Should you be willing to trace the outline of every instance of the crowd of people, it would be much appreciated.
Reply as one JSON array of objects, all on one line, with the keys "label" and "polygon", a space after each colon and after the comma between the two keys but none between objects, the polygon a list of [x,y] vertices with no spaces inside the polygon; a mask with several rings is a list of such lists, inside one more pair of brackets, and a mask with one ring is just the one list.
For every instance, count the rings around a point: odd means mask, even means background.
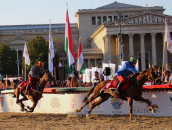
[{"label": "crowd of people", "polygon": [[[167,64],[166,65],[166,69],[163,69],[164,70],[163,73],[163,84],[172,84],[172,71],[171,64],[169,63]],[[162,67],[158,67],[157,65],[153,65],[155,66],[153,67],[155,71],[155,73],[156,73],[158,77],[162,79],[162,71]]]},{"label": "crowd of people", "polygon": [[[70,77],[70,76],[65,80],[56,80],[56,85],[53,85],[50,83],[48,81],[45,87],[47,88],[54,87],[69,87],[73,88],[80,87],[86,87],[95,86],[102,81],[104,81],[104,75],[102,74],[98,75],[100,74],[96,71],[94,73],[94,77],[95,77],[92,82],[87,83],[83,83],[81,79],[80,81],[79,78],[78,73],[75,72],[73,76]],[[167,65],[166,63],[166,68],[163,72],[163,84],[172,84],[172,70],[171,65],[169,62]],[[5,80],[1,79],[0,82],[0,89],[6,89],[13,88],[13,85],[14,81],[10,82],[10,80]],[[158,67],[157,65],[154,65],[153,68],[155,72],[160,79],[162,79],[162,67]],[[19,82],[21,82],[21,80],[15,79],[16,80]],[[115,78],[115,75],[114,76]]]}]

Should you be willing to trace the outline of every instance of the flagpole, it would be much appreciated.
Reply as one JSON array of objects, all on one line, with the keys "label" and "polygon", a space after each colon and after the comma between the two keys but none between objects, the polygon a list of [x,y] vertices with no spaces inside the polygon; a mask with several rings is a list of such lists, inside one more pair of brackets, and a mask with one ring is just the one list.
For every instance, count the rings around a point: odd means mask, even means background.
[{"label": "flagpole", "polygon": [[[164,38],[164,46],[163,53],[163,57],[162,70],[162,75],[161,80],[163,84],[163,76],[164,66],[165,54],[165,44],[166,46],[165,42],[166,43]],[[166,16],[165,21],[167,21],[167,17]],[[165,36],[166,31],[164,34]]]},{"label": "flagpole", "polygon": [[[79,39],[79,44],[81,41],[81,36]],[[80,80],[80,70],[79,72],[79,82]],[[79,60],[79,57],[78,58]],[[77,65],[77,67],[78,67],[78,66]],[[81,68],[80,69],[81,71]]]},{"label": "flagpole", "polygon": [[26,57],[25,59],[25,82],[26,80]]},{"label": "flagpole", "polygon": [[[26,80],[26,56],[25,58],[25,82]],[[25,41],[26,43],[26,40]],[[24,53],[25,53],[25,52],[24,51]]]}]

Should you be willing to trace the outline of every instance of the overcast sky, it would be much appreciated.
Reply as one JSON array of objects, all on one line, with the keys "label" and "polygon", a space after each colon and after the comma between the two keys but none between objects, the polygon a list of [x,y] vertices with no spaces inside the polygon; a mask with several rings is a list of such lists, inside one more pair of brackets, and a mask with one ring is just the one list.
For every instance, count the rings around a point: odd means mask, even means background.
[{"label": "overcast sky", "polygon": [[[76,13],[78,9],[94,9],[114,2],[114,0],[64,0],[0,0],[0,6],[1,4],[0,11],[0,25],[13,25],[34,24],[49,24],[49,20],[50,18],[52,23],[65,23],[66,11],[66,3],[68,3],[69,15],[70,23],[74,23],[76,22],[76,18],[74,17],[75,11]],[[172,0],[123,0],[119,0],[116,2],[119,2],[128,4],[137,5],[145,7],[147,3],[148,5],[149,6],[163,6],[165,10],[164,14],[171,15],[172,15]]]}]

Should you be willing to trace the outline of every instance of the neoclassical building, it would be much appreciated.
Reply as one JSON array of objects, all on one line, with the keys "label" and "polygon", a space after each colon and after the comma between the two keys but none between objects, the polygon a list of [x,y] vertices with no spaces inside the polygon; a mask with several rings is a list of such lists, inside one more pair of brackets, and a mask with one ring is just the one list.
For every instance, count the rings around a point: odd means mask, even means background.
[{"label": "neoclassical building", "polygon": [[[74,47],[76,56],[77,58],[77,52],[80,36],[83,52],[85,66],[86,65],[92,64],[92,66],[101,66],[102,62],[99,61],[102,61],[107,63],[111,62],[112,63],[121,64],[121,57],[124,61],[129,60],[130,56],[134,56],[138,58],[140,70],[145,70],[148,66],[150,64],[162,66],[163,51],[165,23],[165,18],[167,18],[169,29],[172,33],[172,16],[168,16],[162,13],[165,9],[161,6],[149,7],[150,8],[115,2],[95,9],[84,9],[78,10],[75,14],[77,21],[76,23],[71,23],[71,27],[73,39]],[[20,59],[23,59],[22,54],[25,40],[28,41],[38,35],[43,36],[47,41],[49,37],[49,24],[41,24],[39,25],[20,25],[4,26],[0,26],[0,43],[6,42],[10,47],[19,50]],[[53,38],[57,38],[56,37],[64,39],[65,35],[65,23],[63,24],[52,24],[52,30]],[[172,61],[172,55],[165,48],[165,63]],[[122,38],[119,38],[120,30],[122,34]],[[119,26],[119,20],[121,20],[121,29]]]}]

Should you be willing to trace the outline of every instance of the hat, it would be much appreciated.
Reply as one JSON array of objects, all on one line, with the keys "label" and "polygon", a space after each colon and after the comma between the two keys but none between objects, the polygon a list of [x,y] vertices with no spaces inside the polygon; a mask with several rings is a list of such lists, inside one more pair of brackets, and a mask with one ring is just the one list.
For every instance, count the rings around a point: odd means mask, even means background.
[{"label": "hat", "polygon": [[40,66],[44,67],[44,63],[42,61],[38,61],[38,66]]},{"label": "hat", "polygon": [[136,63],[137,62],[136,58],[131,57],[130,60],[132,62]]}]

